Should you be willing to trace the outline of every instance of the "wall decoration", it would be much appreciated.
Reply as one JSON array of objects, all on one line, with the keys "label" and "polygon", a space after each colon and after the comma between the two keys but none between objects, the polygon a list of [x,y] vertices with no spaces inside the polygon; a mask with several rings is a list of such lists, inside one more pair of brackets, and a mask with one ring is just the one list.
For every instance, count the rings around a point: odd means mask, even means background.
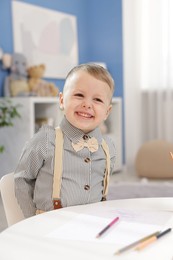
[{"label": "wall decoration", "polygon": [[17,52],[22,53],[26,56],[29,66],[37,65],[43,63],[46,65],[46,69],[44,77],[49,78],[65,78],[67,74],[70,69],[78,64],[78,50],[77,27],[77,23],[76,16],[39,7],[33,5],[20,2],[16,1],[12,1],[13,28],[14,46],[14,51]]}]

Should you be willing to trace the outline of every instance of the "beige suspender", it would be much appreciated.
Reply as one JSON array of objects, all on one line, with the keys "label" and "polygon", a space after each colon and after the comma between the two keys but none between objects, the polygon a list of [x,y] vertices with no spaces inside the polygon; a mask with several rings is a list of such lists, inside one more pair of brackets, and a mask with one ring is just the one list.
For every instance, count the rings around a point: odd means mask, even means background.
[{"label": "beige suspender", "polygon": [[62,161],[63,151],[63,134],[60,128],[58,127],[54,130],[56,130],[55,137],[55,146],[54,171],[53,188],[53,192],[52,197],[53,201],[54,209],[61,208],[60,192],[62,177],[62,165],[63,159]]},{"label": "beige suspender", "polygon": [[[62,177],[62,167],[63,159],[62,161],[63,153],[63,134],[60,128],[58,127],[54,130],[56,130],[55,145],[54,171],[53,188],[53,192],[52,196],[54,207],[54,209],[57,209],[62,207],[60,197],[60,193]],[[105,153],[106,157],[106,171],[104,179],[104,185],[103,196],[102,200],[105,200],[108,191],[108,187],[110,172],[110,157],[109,148],[105,140],[103,139],[102,143],[102,147]]]},{"label": "beige suspender", "polygon": [[102,200],[106,200],[106,196],[108,192],[108,188],[110,173],[110,157],[109,148],[105,140],[103,138],[102,143],[102,147],[105,153],[106,157],[106,171],[104,179],[104,185],[103,196]]}]

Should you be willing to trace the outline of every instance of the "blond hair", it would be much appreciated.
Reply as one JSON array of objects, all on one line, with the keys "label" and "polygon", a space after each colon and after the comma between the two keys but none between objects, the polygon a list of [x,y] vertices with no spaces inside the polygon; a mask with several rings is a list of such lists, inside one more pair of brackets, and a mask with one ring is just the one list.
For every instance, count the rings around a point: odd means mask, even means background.
[{"label": "blond hair", "polygon": [[68,80],[75,72],[80,71],[82,70],[86,72],[97,79],[102,81],[106,83],[107,83],[110,88],[112,96],[113,96],[114,90],[114,81],[110,73],[103,67],[97,64],[93,63],[88,63],[84,64],[81,64],[77,66],[76,66],[70,70],[66,77],[64,89],[66,87],[66,83]]}]

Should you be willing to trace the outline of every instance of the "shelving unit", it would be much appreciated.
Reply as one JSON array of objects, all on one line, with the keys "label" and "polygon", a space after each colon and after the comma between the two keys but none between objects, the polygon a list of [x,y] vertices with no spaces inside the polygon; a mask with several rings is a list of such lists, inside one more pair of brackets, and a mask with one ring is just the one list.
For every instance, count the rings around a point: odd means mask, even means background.
[{"label": "shelving unit", "polygon": [[[19,97],[15,98],[11,98],[13,104],[20,104],[19,112],[22,118],[15,119],[13,127],[0,128],[0,144],[4,146],[5,150],[0,156],[0,177],[9,172],[14,171],[17,163],[20,157],[24,144],[32,137],[36,130],[35,123],[37,118],[47,118],[51,124],[55,126],[58,125],[61,120],[63,115],[61,110],[59,108],[58,98],[46,97],[47,98],[35,97]],[[1,101],[2,97],[0,100]]]},{"label": "shelving unit", "polygon": [[123,170],[122,169],[122,99],[120,98],[113,98],[112,105],[112,109],[111,113],[106,121],[106,123],[108,127],[108,134],[114,142],[116,147],[116,161],[114,169],[115,172]]},{"label": "shelving unit", "polygon": [[[36,122],[40,121],[45,122],[54,126],[59,125],[63,116],[62,112],[59,108],[58,98],[46,97],[47,98],[37,97],[19,97],[17,98],[11,98],[13,104],[20,104],[21,106],[19,110],[21,118],[15,120],[13,127],[0,128],[0,144],[5,146],[5,150],[0,156],[0,177],[14,170],[19,159],[22,149],[24,145],[33,135],[37,131]],[[116,145],[117,153],[117,158],[115,167],[114,171],[120,171],[122,167],[122,109],[121,98],[114,98],[112,104],[112,112],[109,117],[106,121],[107,129],[108,129],[107,133],[112,138]]]}]

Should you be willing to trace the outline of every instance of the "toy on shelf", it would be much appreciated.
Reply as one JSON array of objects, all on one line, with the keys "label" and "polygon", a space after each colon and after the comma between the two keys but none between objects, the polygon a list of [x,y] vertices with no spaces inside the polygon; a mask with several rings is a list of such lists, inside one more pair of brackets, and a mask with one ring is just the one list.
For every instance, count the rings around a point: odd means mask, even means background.
[{"label": "toy on shelf", "polygon": [[44,64],[39,64],[41,65],[32,66],[27,69],[29,79],[28,80],[30,94],[33,96],[43,96],[41,97],[50,96],[57,96],[59,91],[57,87],[53,84],[55,83],[48,82],[42,79],[43,76],[46,68]]},{"label": "toy on shelf", "polygon": [[9,70],[9,74],[8,75],[5,79],[4,88],[4,96],[6,97],[29,96],[52,97],[57,96],[59,92],[59,88],[55,86],[55,84],[42,79],[46,68],[44,64],[42,64],[34,66],[27,67],[27,61],[24,55],[20,53],[9,54],[7,53],[3,54],[3,51],[2,54],[0,52],[0,58],[2,61],[3,69],[5,69]]},{"label": "toy on shelf", "polygon": [[10,69],[10,71],[9,76],[6,77],[4,87],[4,96],[13,96],[11,97],[20,96],[29,96],[29,89],[27,75],[27,63],[26,59],[24,55],[20,53],[15,53],[12,55],[8,54],[4,54],[2,58],[3,66],[4,69]]}]

